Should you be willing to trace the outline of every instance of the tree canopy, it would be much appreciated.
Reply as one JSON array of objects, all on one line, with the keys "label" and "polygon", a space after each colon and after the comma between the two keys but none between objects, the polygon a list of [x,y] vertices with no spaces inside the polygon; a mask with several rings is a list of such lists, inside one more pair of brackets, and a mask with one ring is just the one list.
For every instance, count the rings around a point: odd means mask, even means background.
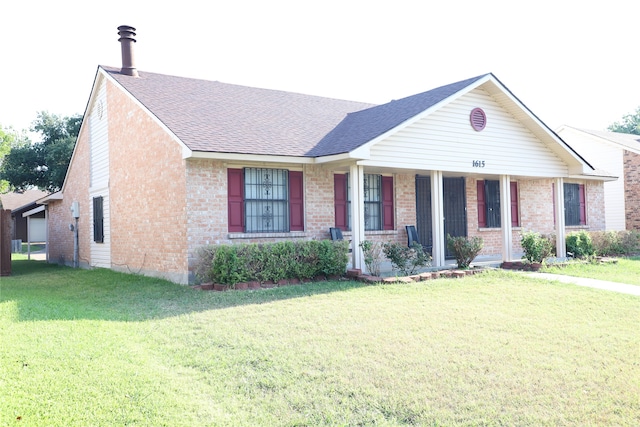
[{"label": "tree canopy", "polygon": [[614,132],[640,135],[640,105],[633,114],[628,114],[623,117],[622,121],[616,122],[610,125],[607,129]]},{"label": "tree canopy", "polygon": [[31,130],[41,135],[41,141],[33,143],[27,139],[14,137],[10,139],[10,151],[4,157],[0,166],[0,180],[7,181],[11,189],[22,191],[34,186],[46,191],[56,191],[60,189],[64,180],[82,120],[82,116],[62,117],[43,111],[38,113],[37,118],[32,124]]}]

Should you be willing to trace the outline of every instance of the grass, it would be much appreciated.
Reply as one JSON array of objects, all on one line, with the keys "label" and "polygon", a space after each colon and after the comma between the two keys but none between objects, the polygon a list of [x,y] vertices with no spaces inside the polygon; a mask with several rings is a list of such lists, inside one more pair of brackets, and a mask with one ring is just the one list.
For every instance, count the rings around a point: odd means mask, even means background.
[{"label": "grass", "polygon": [[632,257],[630,258],[618,258],[618,262],[614,264],[607,263],[571,262],[563,267],[558,267],[550,266],[545,268],[545,272],[558,274],[597,279],[640,286],[640,257]]},{"label": "grass", "polygon": [[0,279],[0,425],[57,426],[149,426],[484,425],[592,425],[633,426],[640,425],[639,297],[532,279],[516,273],[496,272],[460,279],[443,279],[413,284],[368,286],[353,282],[324,282],[268,290],[219,293],[200,291],[154,279],[100,270],[75,270],[34,261],[14,261],[14,276]]},{"label": "grass", "polygon": [[[33,243],[31,243],[31,253],[42,250],[47,246],[45,244]],[[28,243],[22,243],[21,250],[21,252],[25,254],[28,253],[29,247]]]}]

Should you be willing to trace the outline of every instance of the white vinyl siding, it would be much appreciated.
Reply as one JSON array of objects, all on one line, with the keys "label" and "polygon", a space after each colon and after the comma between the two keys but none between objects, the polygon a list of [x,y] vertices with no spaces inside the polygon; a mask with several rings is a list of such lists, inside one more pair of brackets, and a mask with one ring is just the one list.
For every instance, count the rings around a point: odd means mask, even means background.
[{"label": "white vinyl siding", "polygon": [[[362,164],[430,170],[450,171],[459,173],[502,174],[538,177],[559,176],[567,176],[568,166],[541,141],[503,108],[483,89],[478,88],[372,146],[370,159]],[[487,126],[480,132],[475,131],[470,124],[470,112],[476,107],[482,108],[487,115]],[[478,161],[482,167],[474,167],[474,161]]]},{"label": "white vinyl siding", "polygon": [[108,122],[106,100],[106,85],[102,83],[89,115],[90,125],[90,155],[91,159],[90,166],[90,188],[104,188],[108,186],[109,174],[108,134]]},{"label": "white vinyl siding", "polygon": [[[89,113],[89,119],[90,169],[90,184],[88,204],[89,208],[88,217],[93,222],[93,197],[103,197],[103,225],[104,241],[100,243],[95,242],[92,234],[90,247],[91,257],[91,265],[97,267],[111,268],[110,234],[109,161],[108,124],[106,90],[106,86],[103,81]],[[90,231],[93,235],[93,225]]]},{"label": "white vinyl siding", "polygon": [[592,165],[619,178],[614,181],[604,182],[605,228],[609,230],[625,230],[626,226],[625,218],[624,167],[624,151],[620,146],[597,137],[565,127],[559,134],[569,145],[578,151]]}]

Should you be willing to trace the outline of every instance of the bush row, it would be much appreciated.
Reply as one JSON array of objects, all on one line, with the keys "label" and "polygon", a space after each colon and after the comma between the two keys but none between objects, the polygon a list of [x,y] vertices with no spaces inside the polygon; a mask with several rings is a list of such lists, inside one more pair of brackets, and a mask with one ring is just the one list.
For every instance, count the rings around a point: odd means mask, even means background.
[{"label": "bush row", "polygon": [[[629,255],[640,252],[640,232],[636,231],[591,231],[581,230],[568,233],[566,237],[566,248],[568,255],[578,258],[588,258],[594,256]],[[545,258],[555,255],[555,235],[544,236],[536,232],[528,231],[521,234],[521,243],[524,253],[524,258],[530,262],[543,262]]]},{"label": "bush row", "polygon": [[270,281],[276,282],[285,279],[308,279],[322,275],[327,276],[341,275],[345,272],[348,261],[349,241],[339,241],[322,240],[318,241],[287,241],[272,243],[220,245],[212,245],[204,247],[199,250],[195,271],[197,278],[202,282],[209,282],[230,285],[242,282],[255,281],[265,282]]}]

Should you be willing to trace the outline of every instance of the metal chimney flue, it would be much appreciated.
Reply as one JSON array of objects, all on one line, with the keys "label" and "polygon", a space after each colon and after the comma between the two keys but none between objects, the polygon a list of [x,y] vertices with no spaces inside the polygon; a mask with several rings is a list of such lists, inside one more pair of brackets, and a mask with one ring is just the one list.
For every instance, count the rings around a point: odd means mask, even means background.
[{"label": "metal chimney flue", "polygon": [[121,43],[122,63],[121,73],[130,76],[138,77],[138,73],[135,65],[134,54],[134,44],[136,41],[135,37],[136,35],[134,27],[123,25],[118,27],[119,41]]}]

